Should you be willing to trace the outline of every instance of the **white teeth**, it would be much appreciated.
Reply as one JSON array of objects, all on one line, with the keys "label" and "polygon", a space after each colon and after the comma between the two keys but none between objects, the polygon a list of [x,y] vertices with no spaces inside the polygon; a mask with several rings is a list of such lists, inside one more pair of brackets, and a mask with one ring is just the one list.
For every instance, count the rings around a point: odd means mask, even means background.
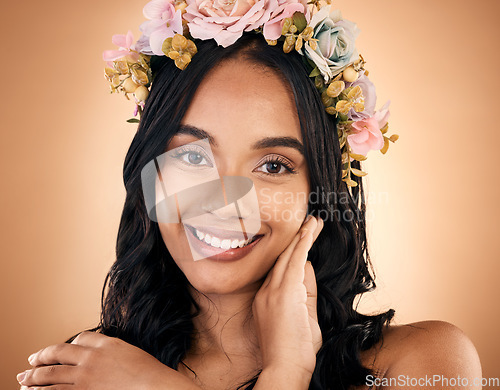
[{"label": "white teeth", "polygon": [[230,248],[231,244],[231,240],[227,239],[223,239],[225,240],[222,240],[220,244],[220,248],[224,249],[226,250]]},{"label": "white teeth", "polygon": [[210,245],[217,248],[221,248],[220,247],[221,242],[219,238],[215,237],[212,237],[212,239]]},{"label": "white teeth", "polygon": [[230,248],[241,248],[247,245],[252,239],[243,240],[233,239],[223,239],[216,237],[212,236],[208,233],[204,233],[194,228],[197,237],[201,240],[214,247],[219,248],[226,250]]}]

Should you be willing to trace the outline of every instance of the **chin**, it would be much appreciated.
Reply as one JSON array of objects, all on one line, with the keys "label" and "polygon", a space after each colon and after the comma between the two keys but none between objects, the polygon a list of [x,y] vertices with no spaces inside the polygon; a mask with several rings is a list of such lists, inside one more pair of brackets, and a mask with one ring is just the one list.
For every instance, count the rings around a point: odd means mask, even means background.
[{"label": "chin", "polygon": [[263,275],[257,274],[253,277],[249,274],[248,270],[246,274],[233,272],[229,270],[224,271],[219,268],[213,269],[207,269],[198,262],[194,264],[198,268],[196,271],[188,272],[184,272],[191,286],[201,293],[207,294],[222,295],[244,293],[253,291],[257,292],[264,280],[267,273]]},{"label": "chin", "polygon": [[223,283],[217,283],[212,280],[197,280],[196,282],[190,283],[195,289],[201,293],[208,295],[225,295],[241,293],[251,291],[253,286],[256,284],[250,284],[238,283],[238,281],[232,280],[234,281]]}]

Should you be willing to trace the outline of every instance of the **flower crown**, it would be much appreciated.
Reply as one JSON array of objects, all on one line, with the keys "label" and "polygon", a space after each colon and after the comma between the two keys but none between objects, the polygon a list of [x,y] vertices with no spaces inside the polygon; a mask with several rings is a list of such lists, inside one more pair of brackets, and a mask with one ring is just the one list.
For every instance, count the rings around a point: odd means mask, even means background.
[{"label": "flower crown", "polygon": [[[120,49],[104,51],[103,58],[107,63],[104,75],[111,85],[111,92],[123,92],[129,100],[128,94],[133,94],[136,103],[134,116],[141,115],[151,84],[152,76],[150,66],[151,56],[169,56],[180,70],[184,70],[198,50],[193,39],[214,39],[218,45],[226,47],[236,42],[248,30],[263,35],[269,45],[282,45],[285,54],[295,50],[301,55],[310,69],[309,77],[313,78],[327,113],[337,118],[337,128],[342,156],[343,171],[342,178],[350,188],[357,185],[351,175],[362,177],[367,173],[350,166],[353,160],[364,161],[369,150],[379,150],[384,154],[388,151],[389,142],[396,142],[398,135],[387,136],[389,111],[389,102],[379,110],[375,111],[376,98],[375,87],[368,77],[363,57],[356,51],[355,42],[360,30],[354,23],[343,19],[340,11],[331,9],[331,0],[215,0],[152,0],[142,9],[147,20],[139,27],[143,35],[135,42],[131,30],[125,35],[114,35],[112,41]],[[127,122],[138,123],[139,119],[133,118]]]}]

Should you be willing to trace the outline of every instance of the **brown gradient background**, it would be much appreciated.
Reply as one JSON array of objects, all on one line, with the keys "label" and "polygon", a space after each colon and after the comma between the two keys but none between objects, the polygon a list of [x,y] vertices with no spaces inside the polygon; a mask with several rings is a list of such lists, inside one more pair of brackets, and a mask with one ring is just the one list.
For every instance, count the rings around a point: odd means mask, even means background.
[{"label": "brown gradient background", "polygon": [[[499,130],[497,120],[499,105],[499,0],[339,0],[335,2],[346,18],[357,22],[362,31],[357,43],[379,92],[379,108],[389,97],[392,102],[391,131],[402,136],[385,157],[373,151],[367,163],[369,191],[379,198],[371,202],[369,235],[372,259],[376,267],[379,292],[364,299],[364,307],[371,310],[395,307],[397,324],[438,318],[456,324],[473,340],[481,358],[484,377],[499,377],[500,338],[497,332],[500,319],[498,284],[498,222],[500,217],[498,163]],[[111,36],[131,29],[138,38],[144,2],[104,1],[69,2],[49,1],[2,2],[1,129],[2,224],[0,237],[2,250],[1,295],[2,300],[0,385],[2,389],[16,388],[15,374],[27,368],[26,356],[47,345],[57,343],[98,322],[101,288],[106,273],[114,259],[114,245],[123,201],[122,162],[137,125],[125,123],[133,108],[122,96],[108,95],[108,86],[103,77],[102,50],[113,48]]]}]

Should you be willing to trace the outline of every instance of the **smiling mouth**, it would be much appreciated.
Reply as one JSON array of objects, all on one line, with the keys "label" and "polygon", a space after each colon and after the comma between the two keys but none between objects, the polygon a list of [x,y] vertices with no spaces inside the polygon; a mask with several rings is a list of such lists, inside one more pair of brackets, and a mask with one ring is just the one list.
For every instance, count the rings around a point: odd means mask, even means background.
[{"label": "smiling mouth", "polygon": [[261,234],[259,235],[255,235],[251,238],[247,239],[240,239],[233,237],[227,236],[223,237],[211,234],[205,231],[204,232],[202,227],[198,229],[190,225],[186,225],[192,232],[194,237],[198,239],[198,240],[215,248],[220,248],[226,250],[231,249],[242,248],[252,243],[264,235]]}]

